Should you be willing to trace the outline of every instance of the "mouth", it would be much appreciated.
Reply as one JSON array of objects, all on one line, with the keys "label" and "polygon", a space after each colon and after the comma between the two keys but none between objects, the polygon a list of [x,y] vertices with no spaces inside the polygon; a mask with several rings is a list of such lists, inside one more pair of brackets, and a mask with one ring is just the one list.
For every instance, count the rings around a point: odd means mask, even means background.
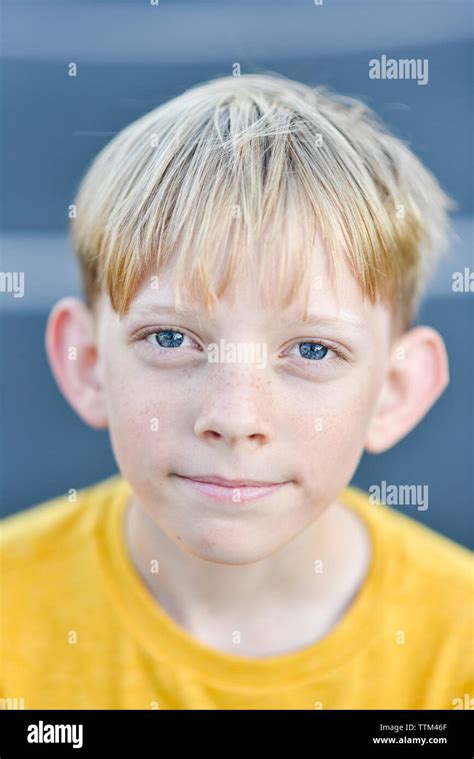
[{"label": "mouth", "polygon": [[251,501],[271,495],[282,488],[290,482],[274,482],[246,479],[230,480],[218,477],[205,475],[198,475],[191,477],[176,475],[183,483],[195,491],[218,501],[230,501],[236,503]]}]

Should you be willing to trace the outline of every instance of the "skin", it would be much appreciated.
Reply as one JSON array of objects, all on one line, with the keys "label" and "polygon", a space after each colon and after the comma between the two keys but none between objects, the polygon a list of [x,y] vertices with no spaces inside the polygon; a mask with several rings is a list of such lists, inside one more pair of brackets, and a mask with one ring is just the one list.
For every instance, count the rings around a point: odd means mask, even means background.
[{"label": "skin", "polygon": [[[347,324],[291,325],[304,312],[303,294],[286,309],[264,306],[252,278],[235,281],[210,318],[199,303],[191,303],[198,315],[161,315],[144,309],[175,305],[171,269],[160,274],[158,290],[145,277],[125,318],[116,315],[105,292],[91,311],[79,298],[62,298],[51,311],[46,332],[46,347],[53,373],[66,399],[86,423],[96,428],[108,428],[119,469],[132,486],[133,496],[126,510],[125,537],[132,562],[155,599],[171,617],[191,634],[217,649],[242,655],[263,657],[301,648],[326,635],[343,615],[363,583],[372,554],[366,525],[337,499],[354,474],[363,451],[384,452],[411,431],[434,404],[449,382],[447,354],[442,338],[433,328],[421,326],[393,335],[391,312],[383,305],[366,302],[348,270],[337,285],[329,279],[325,251],[320,241],[312,261],[311,281],[324,284],[311,290],[307,311],[341,320],[350,317],[362,323],[359,329]],[[272,495],[246,504],[215,502],[193,491],[175,475],[205,474],[289,483]],[[229,343],[266,344],[266,365],[208,362],[205,347],[222,339]],[[320,360],[301,357],[300,343],[319,342],[345,351],[346,358],[340,358],[331,350]],[[181,348],[160,348],[155,333],[172,328],[185,336]],[[159,559],[160,573],[150,573],[150,560]],[[241,631],[240,645],[233,644],[233,630]],[[144,327],[156,332],[147,338],[138,334]],[[76,360],[70,360],[69,347],[76,348]],[[314,566],[321,559],[323,571],[316,574]]]}]

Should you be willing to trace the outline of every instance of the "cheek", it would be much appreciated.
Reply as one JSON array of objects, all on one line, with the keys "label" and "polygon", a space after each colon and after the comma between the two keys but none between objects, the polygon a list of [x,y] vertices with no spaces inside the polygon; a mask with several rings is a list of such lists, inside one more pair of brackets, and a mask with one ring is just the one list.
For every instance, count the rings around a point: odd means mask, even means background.
[{"label": "cheek", "polygon": [[292,449],[299,452],[298,457],[305,475],[316,483],[321,481],[335,478],[343,484],[351,477],[362,455],[367,431],[377,396],[380,377],[361,372],[357,377],[355,373],[349,378],[336,384],[316,385],[305,397],[305,402],[299,397],[296,412],[292,416]]},{"label": "cheek", "polygon": [[119,467],[126,476],[133,480],[140,471],[157,473],[158,469],[167,469],[174,448],[173,441],[179,434],[178,426],[183,417],[179,411],[181,402],[173,390],[169,381],[157,381],[156,373],[152,378],[145,372],[134,372],[111,365],[107,373],[107,407],[111,443]]}]

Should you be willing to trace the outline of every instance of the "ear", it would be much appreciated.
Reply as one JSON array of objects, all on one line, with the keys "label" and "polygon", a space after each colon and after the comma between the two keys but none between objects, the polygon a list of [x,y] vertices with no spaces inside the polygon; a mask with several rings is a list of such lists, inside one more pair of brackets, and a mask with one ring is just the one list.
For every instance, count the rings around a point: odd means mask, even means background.
[{"label": "ear", "polygon": [[427,326],[417,326],[404,333],[394,344],[386,376],[376,408],[369,427],[364,450],[373,453],[379,453],[388,449],[409,433],[425,415],[444,391],[449,383],[449,370],[447,353],[443,339],[437,331]]},{"label": "ear", "polygon": [[61,299],[53,308],[48,319],[45,337],[45,346],[51,368],[57,383],[66,399],[82,419],[91,426],[97,428],[107,428],[106,406],[103,387],[100,377],[96,336],[95,315],[79,298],[67,297]]}]

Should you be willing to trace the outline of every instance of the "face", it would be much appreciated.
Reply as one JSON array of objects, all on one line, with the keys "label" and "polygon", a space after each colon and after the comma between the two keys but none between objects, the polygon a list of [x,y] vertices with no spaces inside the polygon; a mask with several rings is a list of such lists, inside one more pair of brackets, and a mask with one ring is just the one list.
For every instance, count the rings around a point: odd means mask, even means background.
[{"label": "face", "polygon": [[[98,371],[105,393],[106,415],[117,463],[142,506],[165,533],[188,552],[216,562],[244,563],[258,560],[276,551],[312,522],[331,504],[350,480],[363,451],[367,430],[382,386],[390,349],[390,316],[383,307],[366,304],[349,274],[340,284],[338,292],[329,286],[323,251],[315,257],[308,311],[315,322],[303,323],[304,298],[285,310],[264,308],[251,280],[234,284],[230,299],[221,300],[210,317],[199,304],[191,304],[196,313],[173,313],[174,299],[170,273],[160,276],[158,289],[147,279],[136,296],[127,315],[120,320],[104,296],[97,315]],[[224,490],[197,485],[188,479],[207,475],[232,480],[278,483],[280,487],[254,491],[236,484]]]}]

